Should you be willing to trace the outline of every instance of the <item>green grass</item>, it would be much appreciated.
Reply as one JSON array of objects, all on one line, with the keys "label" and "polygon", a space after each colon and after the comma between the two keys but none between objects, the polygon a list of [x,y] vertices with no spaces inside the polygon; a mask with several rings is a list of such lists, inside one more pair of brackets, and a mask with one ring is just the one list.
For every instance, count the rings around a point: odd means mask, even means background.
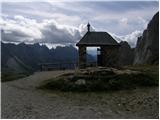
[{"label": "green grass", "polygon": [[155,83],[156,81],[156,84],[159,84],[159,65],[138,65],[134,66],[129,66],[125,68],[138,71],[140,71],[147,76],[149,77],[147,78],[151,78]]},{"label": "green grass", "polygon": [[[129,74],[123,73],[125,74],[116,74],[112,72],[108,71],[110,72],[104,74],[104,72],[99,72],[80,74],[82,73],[74,74],[65,74],[56,78],[50,79],[42,83],[42,85],[38,88],[55,90],[70,91],[103,91],[116,90],[129,89],[133,89],[137,87],[141,87],[148,86],[146,87],[153,86],[158,86],[159,82],[159,75],[158,68],[155,66],[136,66],[138,67],[132,66],[127,67],[129,68],[125,68],[123,69],[127,69],[139,71],[139,73],[133,74]],[[79,85],[78,85],[74,83],[78,80],[81,79],[85,80],[85,84]]]},{"label": "green grass", "polygon": [[4,73],[6,74],[2,73],[1,76],[1,82],[4,82],[16,80],[22,78],[23,78],[27,76],[31,74],[27,73]]}]

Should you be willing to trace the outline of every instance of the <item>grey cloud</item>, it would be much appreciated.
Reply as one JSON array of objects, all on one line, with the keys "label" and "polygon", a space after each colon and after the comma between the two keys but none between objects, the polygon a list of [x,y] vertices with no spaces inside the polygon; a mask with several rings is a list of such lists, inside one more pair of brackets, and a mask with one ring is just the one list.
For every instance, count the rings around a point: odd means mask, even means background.
[{"label": "grey cloud", "polygon": [[[62,44],[66,45],[67,44],[74,44],[78,41],[79,41],[82,36],[87,32],[87,29],[86,24],[80,24],[78,28],[71,26],[66,25],[62,25],[58,24],[55,20],[44,20],[41,22],[37,22],[36,20],[32,20],[27,18],[25,18],[22,16],[15,16],[15,19],[13,20],[12,21],[7,19],[3,20],[0,21],[0,25],[2,28],[2,39],[3,41],[12,42],[20,42],[35,43],[39,42],[40,43],[45,43]],[[122,40],[126,41],[132,46],[130,47],[135,47],[136,43],[138,37],[142,35],[142,32],[137,30],[130,34],[122,36],[119,36],[115,34],[111,33],[110,34],[119,42]],[[94,28],[91,23],[91,31],[95,31],[95,28]],[[17,21],[18,19],[18,23]]]},{"label": "grey cloud", "polygon": [[127,41],[132,48],[133,48],[137,45],[136,44],[138,37],[140,37],[142,35],[142,31],[139,31],[137,30],[135,31],[130,34],[123,36],[119,36],[112,33],[110,33],[113,37],[116,41],[117,39],[117,42],[126,41]]},{"label": "grey cloud", "polygon": [[26,42],[33,43],[37,42],[44,43],[59,43],[57,44],[64,43],[74,43],[78,41],[80,39],[81,35],[80,31],[76,28],[72,26],[62,25],[58,24],[56,21],[52,20],[43,20],[42,22],[38,22],[34,20],[29,19],[22,16],[15,16],[13,20],[6,19],[0,21],[0,25],[2,29],[1,33],[2,35],[2,39],[3,41],[14,42]]},{"label": "grey cloud", "polygon": [[[103,30],[112,32],[121,35],[126,35],[136,30],[143,30],[147,19],[147,23],[151,18],[158,10],[158,0],[157,2],[153,1],[147,1],[149,2],[143,1],[131,1],[133,2],[127,1],[120,2],[116,1],[105,1],[101,2],[97,1],[91,2],[87,1],[83,2],[54,2],[51,0],[46,0],[48,1],[40,0],[43,2],[25,2],[25,4],[21,2],[17,2],[13,3],[7,2],[2,4],[2,13],[5,14],[9,15],[10,17],[15,15],[18,14],[39,20],[40,21],[44,19],[53,19],[57,21],[57,22],[61,24],[65,24],[78,27],[78,24],[85,23],[89,20],[90,21],[95,25],[98,30]],[[127,25],[123,24],[119,24],[119,20],[123,20],[121,22],[125,23],[125,19],[122,18],[127,18]]]}]

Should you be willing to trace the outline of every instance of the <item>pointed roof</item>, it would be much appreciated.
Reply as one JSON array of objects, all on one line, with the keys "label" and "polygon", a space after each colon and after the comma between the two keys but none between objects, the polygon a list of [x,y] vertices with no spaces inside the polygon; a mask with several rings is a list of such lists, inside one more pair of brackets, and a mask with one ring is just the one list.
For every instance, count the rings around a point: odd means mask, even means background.
[{"label": "pointed roof", "polygon": [[76,45],[77,46],[85,45],[88,46],[119,46],[119,45],[115,39],[110,35],[106,32],[87,32],[82,38]]}]

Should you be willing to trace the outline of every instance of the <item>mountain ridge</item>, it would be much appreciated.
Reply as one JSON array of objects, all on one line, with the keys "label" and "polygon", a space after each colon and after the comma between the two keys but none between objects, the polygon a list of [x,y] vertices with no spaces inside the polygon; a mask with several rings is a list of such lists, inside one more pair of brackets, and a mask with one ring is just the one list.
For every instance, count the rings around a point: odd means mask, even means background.
[{"label": "mountain ridge", "polygon": [[[17,65],[22,67],[23,69],[17,71],[25,72],[24,68],[30,71],[36,71],[40,69],[39,66],[40,63],[54,63],[61,62],[61,63],[65,62],[69,62],[76,63],[78,60],[78,50],[72,46],[67,46],[63,47],[59,46],[54,49],[55,48],[49,49],[47,46],[43,45],[42,46],[37,43],[32,45],[28,45],[24,43],[21,43],[17,45],[10,43],[5,43],[1,42],[1,46],[2,50],[1,49],[2,55],[2,72],[15,70],[16,72],[16,68],[10,64],[8,63],[13,63],[14,60],[14,64],[18,64]],[[88,56],[90,60],[94,60],[94,58],[90,55],[88,55]]]}]

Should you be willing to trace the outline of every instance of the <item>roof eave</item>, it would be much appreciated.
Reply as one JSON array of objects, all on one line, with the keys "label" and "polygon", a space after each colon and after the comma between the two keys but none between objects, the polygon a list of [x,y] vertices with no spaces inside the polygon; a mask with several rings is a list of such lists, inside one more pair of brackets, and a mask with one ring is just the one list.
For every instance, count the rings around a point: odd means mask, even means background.
[{"label": "roof eave", "polygon": [[115,44],[111,45],[107,44],[85,44],[77,43],[76,46],[120,46],[120,44]]}]

